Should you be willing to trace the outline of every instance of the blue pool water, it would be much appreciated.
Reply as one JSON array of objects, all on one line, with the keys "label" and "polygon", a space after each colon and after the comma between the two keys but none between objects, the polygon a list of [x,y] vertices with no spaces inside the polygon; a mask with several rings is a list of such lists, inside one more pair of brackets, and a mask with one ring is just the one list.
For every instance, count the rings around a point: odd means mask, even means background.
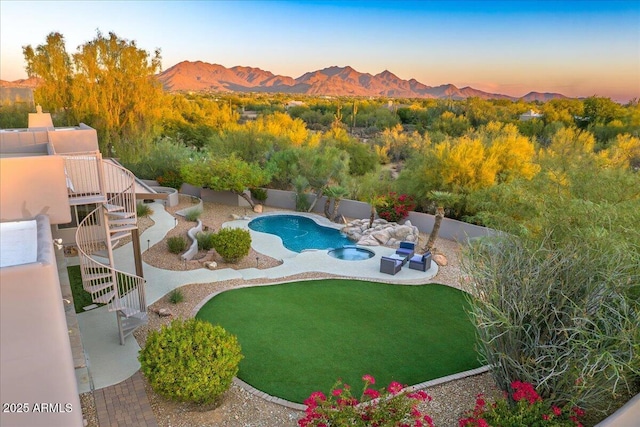
[{"label": "blue pool water", "polygon": [[375,256],[374,252],[370,250],[353,246],[346,246],[339,248],[330,250],[328,253],[331,256],[343,260],[352,261],[356,261],[365,260],[371,258]]},{"label": "blue pool water", "polygon": [[338,248],[347,245],[354,244],[338,230],[331,228],[318,225],[316,222],[306,217],[294,215],[270,215],[254,219],[249,224],[249,228],[254,231],[262,232],[276,235],[281,238],[285,247],[290,250],[296,252],[300,252],[306,249],[321,249]]}]

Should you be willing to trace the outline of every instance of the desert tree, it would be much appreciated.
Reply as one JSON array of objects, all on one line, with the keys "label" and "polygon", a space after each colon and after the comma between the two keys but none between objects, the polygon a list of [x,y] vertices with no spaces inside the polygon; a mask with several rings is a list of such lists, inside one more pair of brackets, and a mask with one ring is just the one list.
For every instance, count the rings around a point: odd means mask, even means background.
[{"label": "desert tree", "polygon": [[78,52],[73,55],[76,72],[74,88],[74,100],[79,111],[84,117],[88,117],[101,134],[101,149],[107,154],[129,159],[135,159],[147,152],[153,138],[159,131],[158,125],[162,114],[162,103],[163,93],[161,85],[155,78],[155,74],[161,70],[161,60],[160,51],[156,50],[153,55],[137,47],[136,42],[120,38],[112,32],[106,36],[98,31],[94,39],[80,46]]},{"label": "desert tree", "polygon": [[63,36],[59,33],[52,33],[47,36],[46,43],[35,48],[26,45],[23,49],[28,75],[41,78],[42,83],[36,94],[39,103],[55,112],[64,112],[67,123],[82,121],[96,128],[98,132],[100,148],[104,155],[117,156],[127,161],[133,161],[147,152],[154,138],[158,134],[163,107],[163,90],[155,75],[161,68],[160,50],[156,50],[152,55],[137,46],[135,41],[124,40],[112,32],[106,36],[98,31],[95,38],[79,46],[77,52],[71,56],[66,51]]},{"label": "desert tree", "polygon": [[[323,191],[326,197],[324,210],[325,216],[329,219],[334,222],[338,222],[339,207],[342,199],[349,195],[349,191],[344,187],[337,185],[329,186]],[[330,205],[333,200],[333,208],[330,212]]]},{"label": "desert tree", "polygon": [[234,155],[227,157],[212,157],[200,159],[185,163],[181,170],[182,176],[187,183],[198,186],[206,187],[216,191],[230,191],[238,195],[247,201],[253,209],[254,203],[247,191],[250,188],[256,188],[264,186],[270,181],[271,175],[271,170],[264,169],[255,163],[249,163],[241,159]]},{"label": "desert tree", "polygon": [[434,245],[436,240],[438,237],[442,222],[445,216],[445,209],[447,206],[451,206],[457,203],[461,196],[449,192],[437,191],[432,191],[429,196],[430,200],[435,206],[435,213],[434,224],[424,248],[423,252],[431,251],[435,251]]},{"label": "desert tree", "polygon": [[23,53],[26,63],[26,70],[29,78],[37,78],[39,83],[34,93],[34,99],[36,103],[41,105],[45,111],[53,113],[54,119],[58,119],[64,125],[70,125],[75,117],[72,113],[74,102],[72,95],[72,86],[74,82],[74,73],[72,60],[66,50],[64,36],[56,31],[47,35],[45,43],[34,48],[30,45],[23,46]]},{"label": "desert tree", "polygon": [[324,146],[317,149],[309,148],[301,148],[299,153],[298,162],[298,170],[301,175],[305,177],[309,185],[315,192],[315,198],[307,210],[310,212],[314,209],[317,202],[322,196],[327,186],[342,183],[348,171],[349,157],[346,152],[335,147],[328,146]]}]

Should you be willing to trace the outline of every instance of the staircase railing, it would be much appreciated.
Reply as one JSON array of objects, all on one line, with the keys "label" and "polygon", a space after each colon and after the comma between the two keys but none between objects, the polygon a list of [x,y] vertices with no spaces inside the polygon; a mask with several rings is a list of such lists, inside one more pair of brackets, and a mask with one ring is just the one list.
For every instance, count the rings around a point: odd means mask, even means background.
[{"label": "staircase railing", "polygon": [[[136,316],[147,311],[144,288],[145,278],[116,269],[114,261],[113,244],[123,232],[117,231],[119,221],[136,223],[135,177],[131,172],[109,161],[101,161],[99,176],[101,184],[100,192],[106,196],[106,203],[101,204],[81,221],[76,232],[76,241],[84,289],[90,293],[94,302],[108,304],[108,311],[118,311],[118,323],[120,328],[121,344],[123,341],[123,334],[120,317]],[[73,164],[75,156],[66,156],[68,164]],[[91,157],[84,153],[79,156],[84,158]],[[100,154],[93,153],[96,157],[101,159]],[[88,185],[92,185],[96,181],[90,181]]]},{"label": "staircase railing", "polygon": [[102,192],[105,187],[102,163],[102,157],[100,152],[82,152],[84,153],[64,154],[60,154],[65,160],[65,172],[67,183],[68,195],[73,205],[75,200],[85,199],[89,197],[104,197],[106,193]]}]

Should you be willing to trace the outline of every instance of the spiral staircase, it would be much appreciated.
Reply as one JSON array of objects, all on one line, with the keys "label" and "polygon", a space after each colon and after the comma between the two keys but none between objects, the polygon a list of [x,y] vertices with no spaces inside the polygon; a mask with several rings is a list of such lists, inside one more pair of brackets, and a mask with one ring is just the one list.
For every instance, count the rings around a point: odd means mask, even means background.
[{"label": "spiral staircase", "polygon": [[103,160],[99,152],[90,152],[64,156],[70,204],[96,204],[97,208],[88,214],[78,225],[76,233],[76,241],[83,284],[83,288],[90,293],[94,303],[107,305],[109,311],[116,313],[120,344],[124,345],[126,337],[142,325],[148,322],[145,294],[145,281],[142,275],[141,261],[136,262],[136,274],[119,270],[115,264],[114,248],[123,237],[132,236],[133,244],[133,259],[140,260],[140,253],[137,226],[135,183],[135,176],[128,170],[108,161]]}]

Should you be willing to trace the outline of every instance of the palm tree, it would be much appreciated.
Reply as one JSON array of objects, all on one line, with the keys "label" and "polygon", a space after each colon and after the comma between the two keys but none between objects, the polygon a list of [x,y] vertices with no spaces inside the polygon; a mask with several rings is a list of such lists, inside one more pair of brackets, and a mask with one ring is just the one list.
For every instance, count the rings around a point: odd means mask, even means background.
[{"label": "palm tree", "polygon": [[[332,221],[337,222],[338,216],[338,211],[341,199],[348,195],[349,195],[349,191],[343,187],[337,185],[325,188],[324,194],[327,198],[324,209],[325,215],[328,218]],[[334,204],[332,213],[329,212],[330,203],[333,198]]]},{"label": "palm tree", "polygon": [[458,200],[460,196],[448,192],[440,191],[430,191],[430,199],[435,203],[436,207],[434,226],[433,227],[423,252],[432,251],[436,240],[437,239],[442,222],[445,216],[445,206],[450,206]]}]

